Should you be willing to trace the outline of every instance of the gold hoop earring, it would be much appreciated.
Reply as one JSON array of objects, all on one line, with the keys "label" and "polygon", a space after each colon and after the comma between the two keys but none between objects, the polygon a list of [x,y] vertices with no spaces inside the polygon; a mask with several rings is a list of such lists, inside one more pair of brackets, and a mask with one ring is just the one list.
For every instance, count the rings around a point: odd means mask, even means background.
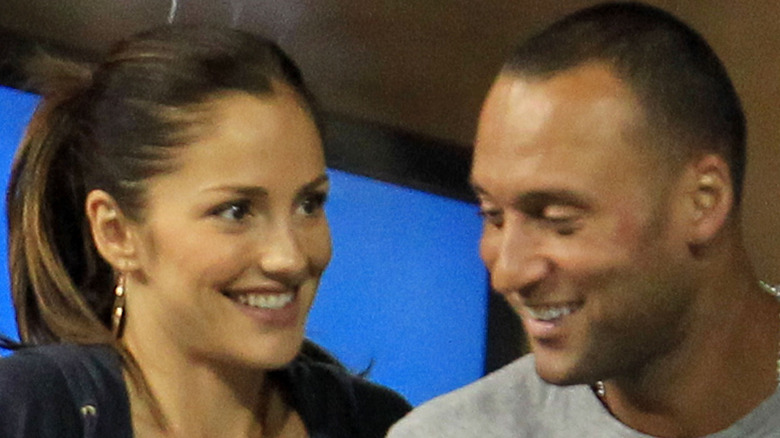
[{"label": "gold hoop earring", "polygon": [[114,291],[115,297],[112,312],[112,331],[115,338],[118,339],[122,334],[124,323],[125,305],[126,283],[125,276],[121,273],[117,279],[117,283]]}]

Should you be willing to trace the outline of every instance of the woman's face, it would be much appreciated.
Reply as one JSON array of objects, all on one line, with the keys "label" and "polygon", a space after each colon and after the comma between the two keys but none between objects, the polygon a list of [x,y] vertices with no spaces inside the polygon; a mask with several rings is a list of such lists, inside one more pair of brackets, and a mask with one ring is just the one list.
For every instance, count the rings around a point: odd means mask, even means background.
[{"label": "woman's face", "polygon": [[146,353],[171,355],[175,350],[194,360],[215,361],[269,368],[285,365],[297,354],[304,335],[304,325],[321,276],[332,255],[329,229],[322,205],[329,190],[320,136],[308,112],[288,88],[280,86],[274,95],[259,97],[239,92],[218,97],[208,106],[207,123],[198,130],[197,141],[176,151],[176,171],[149,179],[143,222],[131,226],[138,239],[138,268],[128,274],[125,339],[131,349],[154,349]]}]

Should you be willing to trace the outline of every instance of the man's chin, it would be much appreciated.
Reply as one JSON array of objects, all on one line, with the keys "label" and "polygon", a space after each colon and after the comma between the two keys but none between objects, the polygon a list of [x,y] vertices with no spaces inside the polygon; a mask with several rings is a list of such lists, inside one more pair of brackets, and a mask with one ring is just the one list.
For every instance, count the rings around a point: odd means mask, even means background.
[{"label": "man's chin", "polygon": [[577,372],[571,367],[559,364],[553,365],[541,363],[537,361],[535,366],[536,372],[540,379],[547,383],[558,386],[568,386],[582,384],[589,384],[593,380]]}]

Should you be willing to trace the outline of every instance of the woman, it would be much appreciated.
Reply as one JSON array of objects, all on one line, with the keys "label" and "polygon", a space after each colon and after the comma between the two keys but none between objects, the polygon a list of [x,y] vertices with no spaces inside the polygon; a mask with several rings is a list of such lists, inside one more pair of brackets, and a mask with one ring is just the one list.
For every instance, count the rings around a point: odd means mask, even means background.
[{"label": "woman", "polygon": [[328,189],[320,132],[311,99],[295,66],[273,43],[238,31],[197,27],[168,27],[141,34],[122,43],[92,72],[59,66],[54,87],[47,89],[18,152],[7,197],[9,219],[12,290],[20,334],[25,347],[0,363],[0,437],[153,437],[158,436],[263,437],[380,437],[410,406],[398,395],[351,375],[304,337],[304,324],[321,275],[331,257],[329,232],[323,208]]}]

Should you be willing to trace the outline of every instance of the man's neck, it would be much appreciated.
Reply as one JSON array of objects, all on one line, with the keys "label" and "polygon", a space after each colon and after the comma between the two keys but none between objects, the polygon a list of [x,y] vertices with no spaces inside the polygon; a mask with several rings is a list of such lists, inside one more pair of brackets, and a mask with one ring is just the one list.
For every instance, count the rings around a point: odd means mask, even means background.
[{"label": "man's neck", "polygon": [[690,330],[678,349],[646,366],[639,375],[618,377],[605,382],[605,394],[601,400],[612,414],[626,425],[647,434],[659,437],[699,437],[725,429],[751,411],[776,390],[778,379],[777,360],[780,353],[780,306],[775,298],[760,289],[756,281],[749,280],[731,282],[730,289],[724,288],[729,283],[722,283],[707,290],[693,317]]}]

